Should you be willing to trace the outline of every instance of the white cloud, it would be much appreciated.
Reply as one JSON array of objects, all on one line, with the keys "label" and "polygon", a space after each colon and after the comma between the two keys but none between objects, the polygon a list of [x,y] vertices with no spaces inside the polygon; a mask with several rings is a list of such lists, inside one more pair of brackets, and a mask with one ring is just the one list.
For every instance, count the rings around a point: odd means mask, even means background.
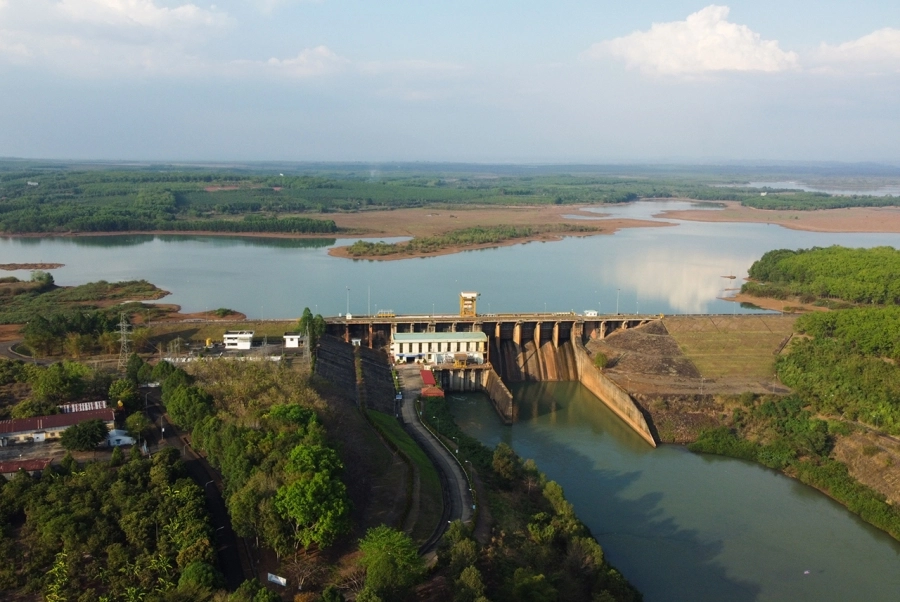
[{"label": "white cloud", "polygon": [[254,0],[254,2],[262,12],[267,14],[284,5],[291,4],[318,4],[325,0]]},{"label": "white cloud", "polygon": [[815,56],[816,61],[826,70],[836,70],[851,69],[855,71],[863,70],[868,72],[877,71],[885,71],[900,72],[900,29],[884,28],[855,40],[836,45],[821,44]]},{"label": "white cloud", "polygon": [[194,4],[189,3],[170,8],[156,5],[155,0],[61,0],[52,8],[64,18],[76,23],[87,23],[119,27],[134,26],[158,29],[180,26],[216,26],[225,24],[228,20],[227,16],[213,11],[202,9]]},{"label": "white cloud", "polygon": [[339,56],[324,45],[320,45],[313,48],[304,49],[294,58],[285,59],[271,58],[264,63],[269,68],[288,75],[301,78],[329,74],[341,69],[350,62]]},{"label": "white cloud", "polygon": [[712,5],[688,16],[684,21],[653,24],[648,31],[639,31],[626,36],[594,44],[585,54],[589,58],[597,59],[610,56],[623,60],[627,66],[647,73],[666,75],[687,75],[731,71],[777,72],[797,68],[798,58],[795,53],[782,51],[777,41],[765,40],[746,26],[727,21],[730,8],[723,6]]},{"label": "white cloud", "polygon": [[0,62],[46,67],[69,74],[94,76],[137,72],[146,73],[185,73],[205,68],[207,61],[198,58],[197,50],[209,36],[223,33],[233,22],[227,14],[181,1],[164,7],[158,0],[31,0],[27,2],[11,3],[0,1],[0,21],[4,28],[0,33]]}]

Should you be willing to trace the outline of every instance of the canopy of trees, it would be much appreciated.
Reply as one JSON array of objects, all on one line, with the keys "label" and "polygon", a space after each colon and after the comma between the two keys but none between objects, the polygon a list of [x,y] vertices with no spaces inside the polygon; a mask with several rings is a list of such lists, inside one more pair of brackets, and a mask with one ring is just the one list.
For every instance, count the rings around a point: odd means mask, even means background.
[{"label": "canopy of trees", "polygon": [[853,249],[837,246],[826,248],[801,249],[796,251],[781,249],[768,252],[750,267],[749,276],[756,281],[745,284],[742,288],[742,292],[753,295],[780,298],[795,295],[810,301],[820,298],[838,299],[854,303],[881,304],[900,304],[900,251],[890,247],[879,247],[868,249]]},{"label": "canopy of trees", "polygon": [[65,449],[72,451],[90,451],[96,449],[98,445],[106,439],[108,431],[106,426],[102,420],[97,419],[87,421],[68,427],[61,435],[60,442]]},{"label": "canopy of trees", "polygon": [[69,457],[60,468],[37,480],[23,473],[0,487],[0,524],[16,527],[0,530],[0,590],[14,597],[40,593],[45,600],[97,601],[162,600],[163,595],[177,591],[182,575],[211,574],[216,581],[212,536],[202,491],[193,481],[184,477],[184,469],[175,450],[158,452],[151,461],[134,453],[129,461],[117,469],[106,463],[90,463],[80,469]]},{"label": "canopy of trees", "polygon": [[398,254],[412,254],[436,252],[447,248],[499,243],[509,241],[529,238],[546,234],[569,234],[599,231],[595,227],[566,224],[551,224],[542,226],[494,226],[474,227],[457,230],[441,235],[414,238],[406,242],[393,243],[358,241],[348,247],[348,253],[354,257],[382,256]]}]

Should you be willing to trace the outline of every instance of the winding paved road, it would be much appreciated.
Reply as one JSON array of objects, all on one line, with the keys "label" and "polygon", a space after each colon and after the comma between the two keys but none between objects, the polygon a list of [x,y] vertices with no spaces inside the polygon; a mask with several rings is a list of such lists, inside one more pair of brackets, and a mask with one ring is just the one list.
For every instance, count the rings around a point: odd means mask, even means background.
[{"label": "winding paved road", "polygon": [[470,522],[474,516],[473,499],[468,480],[458,460],[422,423],[415,407],[415,401],[424,385],[421,378],[419,365],[397,366],[403,389],[403,399],[400,405],[400,414],[404,428],[429,457],[435,466],[440,477],[444,503],[444,510],[441,521],[430,538],[420,547],[420,553],[425,554],[433,550],[442,536],[450,522],[457,520],[464,522]]}]

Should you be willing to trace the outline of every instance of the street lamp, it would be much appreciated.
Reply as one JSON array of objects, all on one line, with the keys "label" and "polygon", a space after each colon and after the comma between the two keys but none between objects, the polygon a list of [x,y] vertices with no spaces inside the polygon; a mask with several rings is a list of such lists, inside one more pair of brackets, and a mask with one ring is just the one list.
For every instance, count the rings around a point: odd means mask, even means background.
[{"label": "street lamp", "polygon": [[617,288],[616,307],[616,315],[619,315],[619,297],[620,289]]},{"label": "street lamp", "polygon": [[346,314],[349,315],[350,293],[350,288],[346,286],[347,295],[346,310]]}]

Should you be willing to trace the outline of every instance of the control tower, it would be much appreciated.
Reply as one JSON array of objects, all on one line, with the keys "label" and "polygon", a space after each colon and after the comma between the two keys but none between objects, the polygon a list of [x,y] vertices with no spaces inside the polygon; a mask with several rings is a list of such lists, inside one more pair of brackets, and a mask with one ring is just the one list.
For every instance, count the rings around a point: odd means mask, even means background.
[{"label": "control tower", "polygon": [[477,292],[464,292],[466,291],[460,293],[460,316],[465,317],[474,317],[477,315],[476,310],[476,300],[481,294]]}]

